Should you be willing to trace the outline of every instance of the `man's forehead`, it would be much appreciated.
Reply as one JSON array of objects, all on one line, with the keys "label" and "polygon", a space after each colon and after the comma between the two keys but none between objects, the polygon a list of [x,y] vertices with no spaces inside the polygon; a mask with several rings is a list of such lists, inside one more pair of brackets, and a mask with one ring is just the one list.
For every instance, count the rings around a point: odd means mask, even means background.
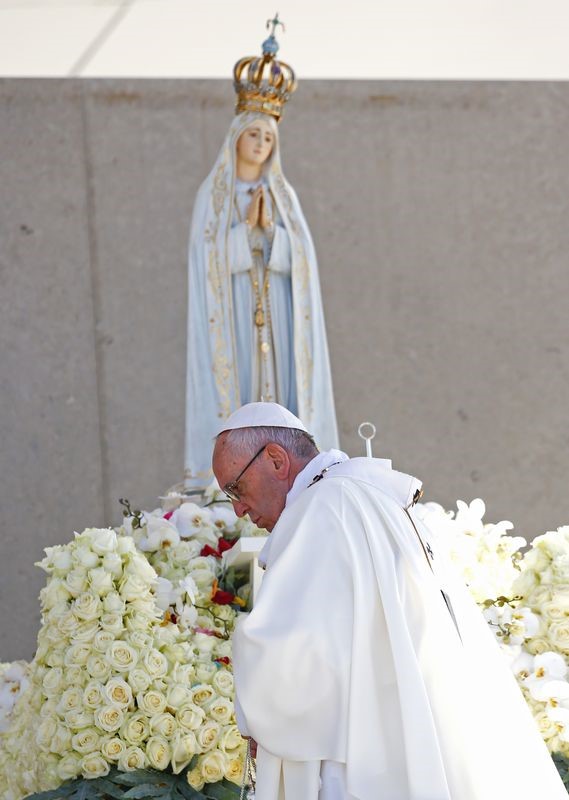
[{"label": "man's forehead", "polygon": [[222,432],[216,439],[213,455],[213,459],[212,459],[214,470],[226,469],[232,467],[239,460],[234,447],[232,446],[230,441],[227,441],[229,432]]}]

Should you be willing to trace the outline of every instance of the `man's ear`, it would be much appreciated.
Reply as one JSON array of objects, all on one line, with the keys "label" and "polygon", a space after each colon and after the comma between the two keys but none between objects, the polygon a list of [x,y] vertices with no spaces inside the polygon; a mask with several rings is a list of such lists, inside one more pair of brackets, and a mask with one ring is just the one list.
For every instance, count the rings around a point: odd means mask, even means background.
[{"label": "man's ear", "polygon": [[269,443],[266,448],[267,455],[272,463],[273,473],[273,477],[283,480],[287,479],[289,475],[291,467],[291,461],[289,455],[285,449],[276,443]]}]

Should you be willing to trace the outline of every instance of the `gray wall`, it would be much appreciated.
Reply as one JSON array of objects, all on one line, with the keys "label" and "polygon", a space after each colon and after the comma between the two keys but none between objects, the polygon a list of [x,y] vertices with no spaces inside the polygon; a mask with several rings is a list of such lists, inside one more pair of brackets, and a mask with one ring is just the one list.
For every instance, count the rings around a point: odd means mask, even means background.
[{"label": "gray wall", "polygon": [[[354,429],[367,418],[380,428],[376,451],[424,480],[428,497],[453,507],[455,499],[485,498],[490,521],[509,517],[527,539],[569,521],[567,400],[569,340],[567,319],[569,156],[569,84],[305,81],[288,108],[281,127],[284,170],[299,194],[317,246],[343,446],[353,455],[362,451]],[[195,192],[210,167],[231,119],[233,99],[230,81],[26,80],[0,80],[0,182],[2,201],[0,246],[1,348],[0,391],[1,467],[0,661],[32,656],[39,618],[37,596],[44,577],[33,565],[47,545],[64,542],[85,526],[115,524],[120,518],[119,496],[126,496],[138,507],[153,507],[159,494],[183,475],[187,231]]]}]

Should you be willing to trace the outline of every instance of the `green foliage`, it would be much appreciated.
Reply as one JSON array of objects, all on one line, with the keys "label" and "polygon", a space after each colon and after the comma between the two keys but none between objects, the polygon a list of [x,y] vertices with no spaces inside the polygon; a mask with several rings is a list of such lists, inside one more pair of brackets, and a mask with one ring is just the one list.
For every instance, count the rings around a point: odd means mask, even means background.
[{"label": "green foliage", "polygon": [[553,760],[559,772],[561,778],[563,782],[569,793],[569,758],[565,756],[560,753],[553,753]]},{"label": "green foliage", "polygon": [[138,770],[130,772],[121,772],[113,768],[107,776],[94,779],[79,778],[66,782],[56,789],[30,795],[26,800],[144,800],[148,798],[159,798],[163,800],[236,800],[240,793],[240,788],[227,780],[212,784],[205,784],[201,792],[194,789],[188,784],[185,771],[177,776],[172,773],[152,770]]}]

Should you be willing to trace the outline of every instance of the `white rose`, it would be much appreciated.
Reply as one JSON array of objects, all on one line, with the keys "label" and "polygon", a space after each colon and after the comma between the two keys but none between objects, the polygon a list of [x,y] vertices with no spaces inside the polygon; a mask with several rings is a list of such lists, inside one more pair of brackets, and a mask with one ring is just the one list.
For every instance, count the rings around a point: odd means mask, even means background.
[{"label": "white rose", "polygon": [[58,549],[54,548],[52,549],[56,552],[53,552],[51,561],[53,566],[53,569],[60,573],[65,573],[72,567],[72,556],[67,546],[57,546]]},{"label": "white rose", "polygon": [[176,719],[180,726],[188,730],[197,730],[203,722],[205,718],[205,711],[198,706],[192,703],[187,703],[176,710]]},{"label": "white rose", "polygon": [[107,658],[112,668],[119,672],[128,672],[138,663],[139,654],[137,650],[126,642],[120,640],[114,642],[109,648],[107,652]]},{"label": "white rose", "polygon": [[164,677],[168,671],[168,662],[166,657],[159,651],[155,649],[152,649],[145,654],[143,659],[145,670],[154,678]]},{"label": "white rose", "polygon": [[189,785],[195,790],[199,792],[201,791],[203,787],[205,782],[202,776],[201,770],[198,766],[187,772],[187,780]]},{"label": "white rose", "polygon": [[538,726],[541,735],[545,742],[557,735],[558,731],[557,727],[554,721],[551,719],[546,711],[542,711],[535,714],[534,718]]},{"label": "white rose", "polygon": [[123,617],[121,613],[109,612],[105,612],[101,617],[99,621],[101,628],[115,635],[119,635],[124,628]]},{"label": "white rose", "polygon": [[107,775],[110,770],[110,765],[99,753],[91,753],[83,758],[81,762],[81,769],[83,777],[89,779],[93,779]]},{"label": "white rose", "polygon": [[103,684],[98,681],[90,681],[85,688],[83,692],[83,702],[86,707],[91,710],[95,710],[103,704],[105,700]]},{"label": "white rose", "polygon": [[69,590],[60,578],[52,577],[46,586],[40,591],[40,599],[44,608],[49,610],[60,603],[65,602],[71,597]]},{"label": "white rose", "polygon": [[74,568],[67,573],[65,577],[65,585],[71,596],[76,597],[86,590],[88,587],[87,571],[83,568]]},{"label": "white rose", "polygon": [[125,573],[129,575],[135,576],[147,584],[151,584],[155,582],[157,576],[153,567],[149,562],[147,557],[137,552],[130,557],[124,569]]},{"label": "white rose", "polygon": [[111,591],[103,598],[103,607],[105,612],[116,614],[122,616],[126,608],[126,604],[117,591]]},{"label": "white rose", "polygon": [[64,658],[65,665],[72,666],[83,666],[87,663],[88,659],[91,654],[91,648],[89,644],[80,642],[69,647]]},{"label": "white rose", "polygon": [[153,715],[150,720],[150,726],[152,734],[156,734],[162,736],[167,739],[171,739],[178,728],[177,722],[173,715],[165,711],[161,713]]},{"label": "white rose", "polygon": [[123,724],[125,717],[125,713],[123,708],[115,704],[100,707],[95,713],[95,723],[103,730],[107,732],[113,732],[119,729]]},{"label": "white rose", "polygon": [[72,555],[74,564],[87,569],[91,569],[99,564],[99,558],[97,554],[93,552],[88,544],[82,543],[84,544],[77,544],[74,549]]},{"label": "white rose", "polygon": [[117,549],[117,533],[112,529],[88,529],[90,530],[83,532],[89,536],[91,548],[94,552],[101,556],[102,556]]},{"label": "white rose", "polygon": [[[54,668],[61,667],[64,665],[64,656],[65,654],[63,649],[54,649],[48,651],[45,656],[44,661],[46,666]],[[37,658],[37,654],[36,656],[36,660],[42,660]],[[4,678],[7,679],[7,676]]]},{"label": "white rose", "polygon": [[143,652],[152,648],[153,642],[153,636],[141,630],[130,631],[127,637],[127,641],[139,651]]},{"label": "white rose", "polygon": [[181,684],[184,684],[190,686],[194,680],[195,672],[193,664],[188,663],[184,664],[175,664],[171,672],[171,678]]},{"label": "white rose", "polygon": [[126,746],[122,739],[117,737],[112,737],[101,743],[101,752],[104,758],[110,761],[117,761],[126,750]]},{"label": "white rose", "polygon": [[220,739],[219,746],[225,753],[231,753],[241,748],[245,745],[245,741],[242,737],[236,725],[230,725],[223,729]]},{"label": "white rose", "polygon": [[201,773],[206,783],[214,783],[222,780],[226,770],[226,757],[221,751],[217,750],[200,757],[199,764]]},{"label": "white rose", "polygon": [[210,684],[199,684],[194,686],[192,690],[193,694],[193,702],[199,706],[203,706],[210,700],[215,696],[215,692]]},{"label": "white rose", "polygon": [[166,707],[166,698],[163,693],[154,689],[152,689],[146,692],[137,694],[136,698],[139,709],[150,716],[153,716],[164,711]]},{"label": "white rose", "polygon": [[72,686],[66,689],[61,696],[57,706],[57,710],[60,715],[63,715],[70,711],[82,709],[83,691],[77,687]]},{"label": "white rose", "polygon": [[552,571],[556,582],[569,582],[569,554],[564,554],[555,559],[552,564]]},{"label": "white rose", "polygon": [[106,684],[104,690],[106,697],[110,703],[123,708],[127,708],[133,701],[133,697],[131,688],[127,682],[121,678],[111,678]]},{"label": "white rose", "polygon": [[234,783],[238,786],[242,784],[245,768],[245,762],[243,758],[239,756],[235,756],[231,758],[227,758],[224,776],[226,779]]},{"label": "white rose", "polygon": [[218,740],[220,732],[220,727],[218,723],[212,720],[208,720],[196,731],[196,737],[201,750],[205,752],[214,748]]},{"label": "white rose", "polygon": [[149,588],[148,582],[144,579],[135,574],[129,574],[121,582],[119,588],[121,597],[128,602],[136,600],[138,598],[144,597],[148,594]]},{"label": "white rose", "polygon": [[232,649],[231,640],[223,640],[217,639],[216,647],[214,652],[216,657],[226,657],[231,658],[232,654]]},{"label": "white rose", "polygon": [[64,724],[58,724],[57,728],[51,740],[49,749],[53,754],[64,755],[70,748],[72,735],[69,729]]},{"label": "white rose", "polygon": [[208,635],[203,633],[198,632],[194,634],[193,640],[193,644],[197,651],[201,653],[211,653],[216,645],[216,637]]},{"label": "white rose", "polygon": [[76,709],[66,712],[63,716],[65,724],[72,730],[77,731],[91,727],[94,723],[94,716],[92,712],[82,709]]},{"label": "white rose", "polygon": [[97,619],[85,622],[79,624],[74,634],[74,639],[78,642],[87,642],[91,643],[99,629],[99,624]]},{"label": "white rose", "polygon": [[556,591],[548,602],[545,602],[541,607],[540,611],[548,620],[557,621],[562,620],[569,617],[569,595]]},{"label": "white rose", "polygon": [[225,697],[232,697],[234,690],[234,679],[232,673],[224,669],[219,669],[212,679],[212,684],[217,692]]},{"label": "white rose", "polygon": [[196,679],[201,683],[210,683],[217,672],[217,666],[210,661],[208,662],[199,662],[195,665]]},{"label": "white rose", "polygon": [[527,651],[533,655],[543,654],[551,650],[551,644],[547,637],[542,636],[538,636],[528,640],[524,645]]},{"label": "white rose", "polygon": [[127,555],[136,552],[136,544],[130,536],[119,536],[117,546],[117,552],[122,555]]},{"label": "white rose", "polygon": [[151,620],[160,618],[156,612],[156,608],[153,602],[148,602],[148,607],[144,609],[144,613],[139,613],[135,612],[136,604],[140,601],[134,601],[130,603],[129,613],[125,617],[125,627],[129,632],[136,632],[140,631],[144,632],[148,630]]},{"label": "white rose", "polygon": [[100,735],[96,728],[90,727],[80,731],[73,736],[71,741],[73,749],[82,755],[93,752],[99,749]]},{"label": "white rose", "polygon": [[121,556],[115,552],[109,552],[104,555],[102,565],[106,571],[116,578],[121,576],[123,569],[123,562]]},{"label": "white rose", "polygon": [[144,669],[136,667],[129,672],[127,680],[134,692],[138,693],[146,691],[152,682],[152,679]]},{"label": "white rose", "polygon": [[72,605],[72,610],[77,618],[86,621],[91,621],[99,617],[101,610],[101,600],[91,592],[82,592],[74,601]]},{"label": "white rose", "polygon": [[190,762],[198,749],[196,737],[192,732],[185,731],[176,733],[171,743],[171,752],[172,770],[175,774],[179,774]]},{"label": "white rose", "polygon": [[160,736],[153,736],[146,742],[146,754],[149,762],[152,767],[158,770],[165,770],[170,763],[171,755],[170,745],[164,737]]},{"label": "white rose", "polygon": [[81,758],[79,755],[72,753],[67,753],[59,762],[57,766],[57,773],[59,778],[62,782],[76,778],[81,773]]},{"label": "white rose", "polygon": [[121,737],[130,745],[139,745],[150,735],[150,724],[147,716],[140,711],[128,716],[120,730]]},{"label": "white rose", "polygon": [[99,630],[93,638],[93,649],[100,653],[105,653],[111,645],[115,640],[114,634],[108,631],[104,630]]},{"label": "white rose", "polygon": [[89,676],[85,672],[85,667],[76,665],[65,667],[65,679],[68,686],[77,686],[80,688],[88,683]]},{"label": "white rose", "polygon": [[131,746],[124,751],[119,758],[118,765],[120,771],[132,771],[145,768],[147,764],[147,759],[143,750],[136,746]]},{"label": "white rose", "polygon": [[111,670],[111,666],[103,656],[98,654],[93,654],[88,658],[86,666],[88,674],[95,679],[103,682],[110,676]]},{"label": "white rose", "polygon": [[49,717],[45,717],[39,725],[36,732],[35,741],[40,748],[48,748],[53,737],[54,736],[58,726],[58,718],[50,715]]},{"label": "white rose", "polygon": [[104,596],[114,589],[113,575],[104,568],[106,567],[98,567],[89,571],[88,576],[88,581],[92,591],[100,596]]},{"label": "white rose", "polygon": [[234,712],[234,704],[230,699],[223,697],[219,697],[214,699],[208,704],[207,709],[208,714],[217,722],[223,725],[229,724]]},{"label": "white rose", "polygon": [[191,703],[193,695],[191,689],[187,686],[177,683],[175,683],[170,685],[167,691],[167,703],[169,707],[177,709],[186,704]]},{"label": "white rose", "polygon": [[550,641],[554,647],[566,654],[569,654],[569,619],[564,621],[555,622],[550,625],[547,633]]},{"label": "white rose", "polygon": [[60,667],[56,667],[49,670],[45,675],[42,682],[43,691],[46,697],[54,697],[58,695],[64,683],[63,675],[63,671]]},{"label": "white rose", "polygon": [[188,564],[190,560],[198,556],[201,549],[201,543],[195,540],[186,541],[181,541],[177,546],[173,547],[170,553],[171,558],[174,563],[179,566],[184,566]]}]

